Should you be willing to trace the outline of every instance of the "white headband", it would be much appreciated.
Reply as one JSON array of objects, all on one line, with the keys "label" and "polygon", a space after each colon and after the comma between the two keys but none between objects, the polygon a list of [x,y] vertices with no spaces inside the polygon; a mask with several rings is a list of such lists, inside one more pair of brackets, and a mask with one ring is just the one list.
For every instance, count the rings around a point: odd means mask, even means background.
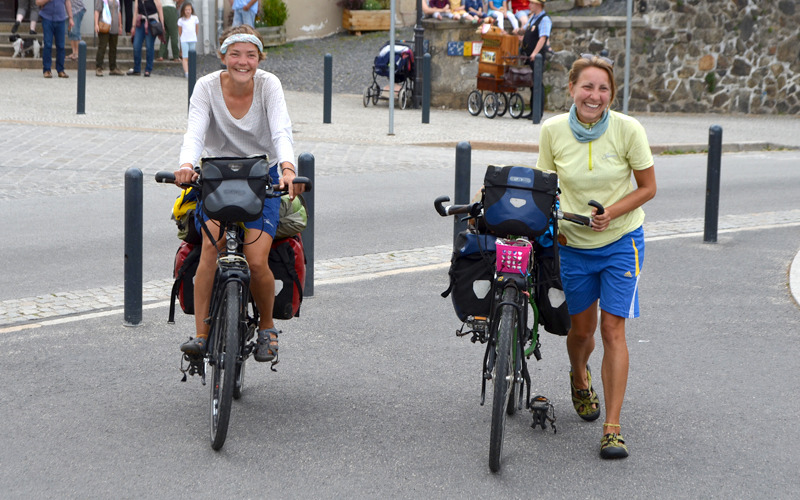
[{"label": "white headband", "polygon": [[255,35],[243,33],[238,33],[232,35],[225,39],[219,50],[221,54],[225,54],[229,45],[236,43],[243,42],[251,43],[257,46],[259,50],[259,52],[263,52],[263,46],[261,41]]}]

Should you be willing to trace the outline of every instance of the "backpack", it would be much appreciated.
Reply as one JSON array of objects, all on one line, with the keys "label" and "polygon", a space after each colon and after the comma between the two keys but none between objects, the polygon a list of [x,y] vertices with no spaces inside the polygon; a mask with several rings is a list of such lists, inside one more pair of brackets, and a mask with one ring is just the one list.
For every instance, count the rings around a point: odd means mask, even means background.
[{"label": "backpack", "polygon": [[182,310],[186,314],[194,314],[194,279],[199,261],[201,246],[182,241],[176,254],[174,262],[174,269],[173,276],[175,280],[171,292],[168,323],[174,323],[175,309],[175,299],[178,299]]},{"label": "backpack", "polygon": [[488,166],[484,180],[484,221],[488,230],[499,237],[516,236],[525,236],[529,238],[535,238],[548,230],[558,191],[558,178],[555,173],[527,167],[515,166]]},{"label": "backpack", "polygon": [[300,234],[291,237],[275,240],[272,245],[268,260],[269,266],[275,278],[275,297],[273,309],[273,319],[288,319],[299,316],[300,306],[302,302],[306,271],[306,261]]},{"label": "backpack", "polygon": [[445,298],[450,294],[455,313],[461,321],[465,321],[471,316],[481,316],[488,317],[491,310],[492,301],[491,288],[494,277],[496,249],[495,245],[496,237],[486,234],[480,234],[470,231],[463,231],[457,235],[454,247],[449,271],[450,283],[448,289],[440,295]]}]

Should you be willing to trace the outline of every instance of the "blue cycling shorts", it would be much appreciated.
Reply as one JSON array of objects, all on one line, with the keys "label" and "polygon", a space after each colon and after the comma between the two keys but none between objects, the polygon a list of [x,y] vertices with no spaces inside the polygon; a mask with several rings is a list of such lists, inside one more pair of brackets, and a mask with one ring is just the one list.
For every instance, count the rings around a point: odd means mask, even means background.
[{"label": "blue cycling shorts", "polygon": [[[258,230],[266,233],[274,238],[276,232],[279,219],[280,198],[265,198],[264,205],[262,211],[262,217],[253,221],[243,223],[246,228]],[[277,164],[269,168],[269,176],[273,185],[279,182]],[[204,221],[210,220],[202,208],[202,201],[199,201],[196,210],[196,214],[201,214]],[[199,234],[203,234],[199,220],[195,216],[195,222],[196,228]]]},{"label": "blue cycling shorts", "polygon": [[635,318],[639,316],[638,292],[639,277],[644,260],[645,251],[643,227],[639,228],[625,235],[615,242],[596,249],[578,249],[560,245],[559,250],[562,282],[570,315],[581,313],[591,306],[597,299],[602,310],[623,318]]}]

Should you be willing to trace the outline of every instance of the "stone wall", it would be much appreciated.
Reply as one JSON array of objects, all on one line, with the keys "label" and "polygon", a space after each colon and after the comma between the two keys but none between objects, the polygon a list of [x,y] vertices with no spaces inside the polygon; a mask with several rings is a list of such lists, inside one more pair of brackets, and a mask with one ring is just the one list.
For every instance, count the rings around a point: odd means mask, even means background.
[{"label": "stone wall", "polygon": [[[639,2],[634,16],[631,43],[631,81],[629,109],[633,111],[662,112],[698,112],[788,114],[800,114],[800,0],[757,1],[753,0],[647,0],[644,14],[638,11]],[[556,54],[546,65],[544,80],[547,91],[546,110],[567,110],[571,102],[566,87],[568,69],[580,53],[607,50],[614,61],[619,92],[616,107],[621,109],[625,59],[625,17],[572,17],[553,15],[553,33],[551,44]],[[448,42],[481,40],[474,27],[453,22],[424,20],[423,24],[432,57],[432,102],[433,106],[465,107],[467,94],[476,87],[477,57],[447,56]]]}]

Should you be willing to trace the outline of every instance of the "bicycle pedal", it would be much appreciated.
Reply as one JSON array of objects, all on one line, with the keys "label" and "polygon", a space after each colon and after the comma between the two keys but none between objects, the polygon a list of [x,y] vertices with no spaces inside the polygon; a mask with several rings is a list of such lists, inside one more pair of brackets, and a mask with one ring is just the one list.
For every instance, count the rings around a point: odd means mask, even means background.
[{"label": "bicycle pedal", "polygon": [[530,410],[532,414],[533,421],[531,427],[534,428],[541,427],[541,429],[546,430],[547,424],[549,422],[554,434],[557,433],[557,429],[555,425],[556,418],[554,412],[554,406],[545,396],[535,396],[532,400],[530,406]]}]

